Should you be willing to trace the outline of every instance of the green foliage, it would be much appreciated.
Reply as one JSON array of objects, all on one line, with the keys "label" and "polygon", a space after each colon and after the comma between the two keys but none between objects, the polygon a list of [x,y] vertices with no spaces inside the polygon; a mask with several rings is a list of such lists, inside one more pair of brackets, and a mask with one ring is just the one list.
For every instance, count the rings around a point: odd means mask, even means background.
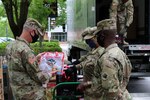
[{"label": "green foliage", "polygon": [[40,53],[41,52],[56,52],[54,51],[61,52],[62,50],[60,46],[59,47],[59,42],[53,41],[49,42],[42,42],[42,47],[39,46],[39,42],[33,43],[32,42],[31,47],[35,53],[36,54]]},{"label": "green foliage", "polygon": [[[48,26],[48,17],[49,15],[52,11],[52,9],[44,6],[43,3],[43,1],[47,1],[49,3],[56,1],[54,0],[29,0],[31,3],[29,7],[28,16],[29,17],[31,17],[37,19],[46,29]],[[57,0],[58,2],[59,11],[60,11],[57,18],[56,19],[56,26],[60,26],[64,24],[66,24],[67,15],[66,14],[66,0]],[[14,1],[15,5],[14,7],[13,5],[13,8],[17,7],[17,12],[15,12],[14,8],[13,10],[13,14],[16,14],[14,15],[13,15],[15,20],[14,19],[15,23],[17,23],[17,19],[19,18],[20,11],[19,13],[20,7],[20,0],[16,0]],[[7,22],[0,22],[0,31],[1,29],[0,36],[6,36],[6,28],[7,24],[6,24]],[[6,17],[6,12],[5,12],[3,4],[0,4],[0,21],[1,21],[2,16],[3,17]],[[8,35],[9,37],[13,37],[12,31],[11,30],[8,24]],[[3,2],[4,4],[9,2],[9,0],[2,0],[5,2]],[[19,34],[17,33],[13,32],[15,33],[13,34]],[[19,20],[18,22],[20,22]]]},{"label": "green foliage", "polygon": [[0,19],[0,31],[1,29],[0,33],[0,37],[12,37],[13,39],[13,34],[10,28],[8,23],[6,22],[8,21],[1,21]]},{"label": "green foliage", "polygon": [[4,11],[4,7],[1,3],[0,5],[0,19],[2,17],[6,17],[5,10]]},{"label": "green foliage", "polygon": [[[29,8],[28,17],[31,17],[36,19],[41,23],[43,23],[41,24],[45,26],[43,27],[48,27],[48,22],[47,22],[48,20],[48,16],[54,11],[49,7],[45,7],[43,3],[43,1],[45,1],[49,3],[54,2],[56,1],[54,0],[38,0],[38,3],[37,0],[32,0],[32,1]],[[61,25],[66,24],[66,20],[67,16],[66,11],[66,1],[64,0],[56,0],[58,1],[58,5],[60,12],[60,13],[56,19],[56,26],[60,26]]]},{"label": "green foliage", "polygon": [[8,42],[3,42],[5,43],[0,43],[0,55],[4,55],[5,53],[5,49],[8,44]]},{"label": "green foliage", "polygon": [[[51,42],[42,42],[42,47],[39,46],[39,42],[31,43],[31,45],[30,43],[31,47],[35,53],[36,54],[40,53],[41,52],[56,52],[54,51],[61,52],[62,50],[60,46],[59,47],[59,42],[53,41]],[[0,55],[4,55],[5,53],[5,49],[7,45],[9,42],[3,42],[5,43],[0,43]]]},{"label": "green foliage", "polygon": [[7,20],[5,10],[3,4],[0,4],[0,37],[8,37],[6,36],[11,37],[13,37],[13,35],[10,28],[8,23]]},{"label": "green foliage", "polygon": [[29,8],[28,17],[31,17],[36,19],[45,27],[47,27],[47,20],[49,13],[50,15],[51,10],[46,8],[46,7],[43,6],[43,0],[37,0],[39,1],[36,0],[32,0],[32,1]]}]

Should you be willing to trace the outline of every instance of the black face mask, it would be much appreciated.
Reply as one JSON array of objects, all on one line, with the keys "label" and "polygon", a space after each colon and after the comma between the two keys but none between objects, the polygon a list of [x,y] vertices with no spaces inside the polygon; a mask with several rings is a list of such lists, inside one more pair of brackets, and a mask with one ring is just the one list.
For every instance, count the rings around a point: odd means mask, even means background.
[{"label": "black face mask", "polygon": [[104,47],[104,42],[105,38],[104,35],[99,34],[97,37],[97,41],[100,46]]},{"label": "black face mask", "polygon": [[38,40],[39,36],[34,32],[35,35],[33,37],[30,33],[30,35],[32,38],[32,43],[34,43]]},{"label": "black face mask", "polygon": [[93,40],[89,39],[85,41],[87,42],[86,43],[90,46],[88,47],[95,48],[96,48],[96,45]]}]

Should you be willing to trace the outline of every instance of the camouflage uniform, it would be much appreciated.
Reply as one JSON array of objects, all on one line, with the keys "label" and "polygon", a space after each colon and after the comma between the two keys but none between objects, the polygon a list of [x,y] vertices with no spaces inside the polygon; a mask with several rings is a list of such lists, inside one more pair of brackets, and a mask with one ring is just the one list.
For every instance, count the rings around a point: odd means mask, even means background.
[{"label": "camouflage uniform", "polygon": [[[93,38],[95,35],[93,35],[94,31],[98,28],[94,27],[88,27],[82,32],[81,36],[82,34],[82,37],[84,40]],[[91,48],[91,52],[90,50],[86,55],[80,56],[82,57],[78,60],[81,62],[85,60],[86,58],[87,60],[88,55],[92,55],[90,54],[94,55],[92,53],[94,50],[94,48]]]},{"label": "camouflage uniform", "polygon": [[123,37],[126,37],[127,35],[127,29],[133,21],[133,17],[134,9],[133,5],[132,0],[112,0],[112,5],[110,7],[110,17],[111,19],[115,19],[117,20],[117,24],[118,34],[123,35]]},{"label": "camouflage uniform", "polygon": [[[99,46],[98,48],[93,48],[92,51],[88,52],[89,53],[85,55],[80,58],[79,61],[82,63],[78,64],[77,68],[78,67],[79,69],[83,69],[83,80],[84,82],[91,81],[92,77],[93,77],[93,73],[94,69],[95,66],[94,66],[96,62],[96,58],[97,60],[102,54],[104,50],[104,48]],[[93,34],[95,30],[97,29],[92,29],[93,31],[89,31],[85,34],[86,33],[81,34],[85,36],[82,37],[86,40],[86,39],[90,39],[94,37],[96,35],[93,35]],[[90,98],[91,94],[92,94],[90,89],[86,89],[84,92],[84,99],[87,100]]]},{"label": "camouflage uniform", "polygon": [[32,64],[30,64],[28,60],[31,58],[32,59],[36,58],[35,57],[33,53],[33,52],[29,46],[28,42],[21,38],[17,37],[16,41],[12,43],[7,46],[7,54],[9,74],[10,80],[10,84],[13,94],[15,100],[46,100],[45,95],[45,90],[42,86],[42,82],[43,83],[48,80],[50,76],[47,74],[42,73],[39,68],[38,65],[37,61],[36,61]]},{"label": "camouflage uniform", "polygon": [[90,52],[92,53],[89,53],[86,57],[78,66],[78,68],[79,66],[81,70],[82,68],[84,73],[83,74],[84,80],[82,81],[86,81],[84,82],[89,81],[90,81],[92,77],[93,73],[94,66],[96,62],[95,58],[96,60],[100,55],[101,57],[102,52],[103,54],[104,48],[100,47],[99,47],[94,50]]},{"label": "camouflage uniform", "polygon": [[[80,63],[80,64],[83,69],[83,80],[84,82],[89,81],[91,81],[93,76],[95,64],[96,63],[96,59],[98,59],[102,54],[104,50],[104,48],[100,47],[98,47],[98,48],[92,51],[91,55],[88,55],[87,58],[88,59],[86,59]],[[91,89],[89,88],[90,89],[86,89],[84,92],[84,99],[87,100],[92,96],[90,95],[94,93],[92,92],[91,94]]]},{"label": "camouflage uniform", "polygon": [[[25,39],[18,37],[17,36],[16,41],[15,41],[9,44],[6,48],[6,55],[8,63],[8,70],[9,74],[10,86],[11,87],[14,99],[15,100],[46,100],[46,92],[44,88],[42,87],[42,83],[44,83],[49,80],[49,79],[51,76],[51,74],[43,73],[39,68],[37,60],[33,52],[30,47],[28,42]],[[37,34],[42,38],[43,34],[44,36],[44,30],[43,32],[42,27],[36,20],[28,18],[24,25],[25,30],[26,29],[28,28],[36,30],[36,34]],[[21,33],[24,34],[30,34],[28,33]]]},{"label": "camouflage uniform", "polygon": [[93,81],[92,87],[92,91],[94,92],[92,100],[96,99],[94,100],[131,100],[131,97],[126,88],[127,84],[128,84],[131,71],[132,66],[128,58],[124,53],[117,45],[118,44],[113,44],[108,47],[107,47],[102,56],[98,61],[94,71],[94,77],[92,81]]},{"label": "camouflage uniform", "polygon": [[79,60],[81,62],[87,59],[88,56],[92,54],[92,52],[94,49],[90,51],[85,55],[81,56]]},{"label": "camouflage uniform", "polygon": [[[131,72],[132,67],[130,62],[126,54],[120,49],[116,43],[114,43],[105,48],[104,52],[95,65],[94,74],[92,79],[91,90],[93,93],[93,95],[91,95],[92,100],[131,100],[131,97],[129,93],[126,88],[127,84],[128,84]],[[100,21],[97,25],[97,31],[95,31],[95,34],[99,33],[100,35],[99,31],[103,30],[115,30],[116,28],[116,21],[113,19],[107,19]],[[111,34],[115,34],[113,33],[108,33]]]}]

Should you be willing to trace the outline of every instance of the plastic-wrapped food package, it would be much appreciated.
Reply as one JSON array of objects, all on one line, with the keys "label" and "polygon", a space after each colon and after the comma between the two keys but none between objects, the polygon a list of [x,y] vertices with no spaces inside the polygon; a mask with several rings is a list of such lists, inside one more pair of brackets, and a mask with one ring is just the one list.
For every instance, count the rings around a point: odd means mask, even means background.
[{"label": "plastic-wrapped food package", "polygon": [[40,61],[40,62],[39,66],[42,71],[46,73],[52,74],[56,74],[54,73],[58,74],[62,74],[64,63],[64,53],[62,52],[46,52],[41,56]]}]

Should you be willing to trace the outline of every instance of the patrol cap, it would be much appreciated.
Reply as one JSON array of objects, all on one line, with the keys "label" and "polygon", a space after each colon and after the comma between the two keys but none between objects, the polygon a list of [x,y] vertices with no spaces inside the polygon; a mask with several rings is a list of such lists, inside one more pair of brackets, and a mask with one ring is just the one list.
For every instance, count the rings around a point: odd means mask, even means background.
[{"label": "patrol cap", "polygon": [[75,47],[88,51],[92,50],[91,49],[84,41],[76,40],[74,41],[69,41],[69,44],[73,47]]},{"label": "patrol cap", "polygon": [[32,18],[28,18],[25,23],[24,26],[25,27],[32,28],[30,29],[35,29],[36,30],[36,34],[40,36],[38,37],[43,37],[45,33],[44,30],[44,29],[40,23],[36,20]]},{"label": "patrol cap", "polygon": [[97,35],[99,31],[104,30],[116,29],[116,20],[112,19],[105,19],[103,20],[98,22],[97,25],[97,29],[93,34]]},{"label": "patrol cap", "polygon": [[84,30],[81,34],[82,38],[83,38],[87,35],[90,28],[91,27],[88,27],[85,29]]},{"label": "patrol cap", "polygon": [[84,40],[93,38],[95,35],[93,34],[97,29],[97,27],[90,27],[86,28],[82,34],[82,36]]}]

